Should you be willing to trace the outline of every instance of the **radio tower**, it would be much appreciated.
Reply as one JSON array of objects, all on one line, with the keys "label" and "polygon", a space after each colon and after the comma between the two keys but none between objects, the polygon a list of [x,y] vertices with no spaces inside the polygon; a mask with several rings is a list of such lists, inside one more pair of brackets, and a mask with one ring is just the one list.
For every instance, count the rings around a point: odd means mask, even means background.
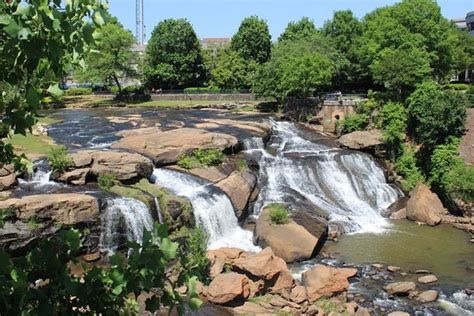
[{"label": "radio tower", "polygon": [[144,15],[144,0],[136,0],[136,39],[138,44],[140,45],[144,45],[145,41],[145,36]]}]

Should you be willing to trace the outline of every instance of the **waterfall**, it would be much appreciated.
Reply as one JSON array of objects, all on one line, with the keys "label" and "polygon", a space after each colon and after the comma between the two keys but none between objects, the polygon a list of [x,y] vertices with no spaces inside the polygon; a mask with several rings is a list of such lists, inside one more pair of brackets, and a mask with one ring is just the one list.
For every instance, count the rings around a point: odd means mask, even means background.
[{"label": "waterfall", "polygon": [[153,221],[148,208],[143,202],[129,198],[119,197],[121,198],[109,198],[106,202],[106,208],[101,218],[102,224],[100,239],[101,248],[111,252],[115,252],[121,244],[121,236],[125,235],[127,240],[141,244],[142,238],[145,229],[151,231],[153,227]]},{"label": "waterfall", "polygon": [[380,232],[388,225],[388,221],[382,217],[381,213],[400,196],[400,191],[386,183],[384,173],[369,154],[345,150],[327,144],[322,140],[309,140],[310,136],[303,137],[301,132],[293,123],[272,121],[274,133],[272,146],[276,154],[271,155],[263,149],[248,147],[247,153],[256,157],[260,163],[260,178],[262,190],[253,208],[253,213],[258,216],[263,206],[273,202],[281,202],[290,201],[296,194],[303,197],[312,203],[320,212],[324,212],[332,223],[337,223],[346,232]]},{"label": "waterfall", "polygon": [[264,143],[262,138],[260,137],[250,137],[252,138],[245,139],[243,142],[243,146],[244,150],[263,149],[264,149]]},{"label": "waterfall", "polygon": [[215,249],[223,247],[234,247],[249,251],[257,251],[260,249],[253,244],[253,239],[252,232],[242,229],[239,225],[232,205],[227,196],[213,187],[211,183],[196,177],[175,171],[164,169],[155,169],[151,180],[158,185],[166,188],[178,196],[182,196],[187,198],[191,201],[197,224],[205,230],[209,237],[208,249]]},{"label": "waterfall", "polygon": [[164,221],[163,218],[160,205],[157,197],[154,197],[154,201],[157,212],[158,218],[160,224],[163,224]]}]

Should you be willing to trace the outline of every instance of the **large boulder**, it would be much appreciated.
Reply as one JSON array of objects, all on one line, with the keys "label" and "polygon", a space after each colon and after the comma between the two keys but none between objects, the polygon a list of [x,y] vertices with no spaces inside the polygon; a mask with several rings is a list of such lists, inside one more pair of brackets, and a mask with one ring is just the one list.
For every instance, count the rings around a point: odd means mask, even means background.
[{"label": "large boulder", "polygon": [[302,274],[302,282],[306,289],[308,298],[310,302],[313,302],[324,296],[328,297],[346,290],[350,285],[348,279],[356,275],[358,270],[354,268],[337,268],[319,264]]},{"label": "large boulder", "polygon": [[25,220],[35,217],[39,219],[51,219],[66,225],[74,225],[83,222],[88,222],[99,214],[99,204],[96,198],[90,195],[74,193],[68,193],[66,194],[34,195],[0,201],[0,209],[10,209],[15,210],[16,217],[20,219]]},{"label": "large boulder", "polygon": [[31,248],[34,244],[42,238],[48,237],[54,235],[60,228],[51,223],[27,223],[20,221],[16,221],[12,222],[8,221],[0,229],[0,248],[7,250],[9,253],[20,254]]},{"label": "large boulder", "polygon": [[125,137],[112,145],[112,148],[119,148],[134,151],[152,159],[156,166],[161,166],[175,163],[182,154],[188,154],[197,149],[205,149],[216,148],[221,150],[232,149],[238,145],[238,140],[233,136],[221,133],[214,133],[199,129],[189,128],[181,128],[163,132],[130,136]]},{"label": "large boulder", "polygon": [[288,263],[299,261],[307,260],[313,257],[318,240],[302,226],[296,223],[292,220],[285,224],[278,225],[271,222],[270,217],[270,208],[265,208],[261,213],[257,221],[255,229],[256,243],[262,247],[270,247],[276,256],[280,257]]},{"label": "large boulder", "polygon": [[218,304],[227,304],[231,302],[239,300],[243,300],[249,297],[250,293],[250,280],[244,275],[232,272],[217,275],[210,284],[208,288],[207,294],[207,298],[211,303]]},{"label": "large boulder", "polygon": [[410,197],[407,203],[406,210],[406,214],[408,219],[419,222],[427,224],[433,226],[439,224],[443,216],[446,212],[440,200],[437,195],[430,191],[430,190],[425,184],[419,183],[413,190],[410,194]]},{"label": "large boulder", "polygon": [[271,248],[268,247],[258,253],[237,259],[232,264],[234,268],[246,274],[251,278],[264,280],[267,288],[271,288],[270,291],[274,293],[278,293],[284,291],[291,291],[295,284],[294,280],[284,260],[274,255],[274,254]]},{"label": "large boulder", "polygon": [[76,185],[83,185],[87,182],[88,178],[96,178],[101,174],[111,174],[115,176],[117,180],[126,183],[132,183],[144,178],[149,178],[152,174],[154,166],[151,160],[139,154],[126,152],[108,151],[85,150],[70,154],[73,165],[70,169],[62,173],[56,173],[53,176],[56,181],[64,182]]},{"label": "large boulder", "polygon": [[372,130],[368,131],[357,131],[343,135],[338,139],[338,143],[343,147],[356,150],[372,150],[378,146],[383,144],[382,132],[379,130]]},{"label": "large boulder", "polygon": [[215,185],[224,192],[228,196],[232,203],[237,217],[241,218],[248,205],[250,197],[256,185],[257,181],[257,177],[253,173],[249,172],[243,172],[235,171],[228,177],[221,181]]},{"label": "large boulder", "polygon": [[389,284],[384,287],[385,291],[392,295],[402,296],[406,296],[408,295],[416,289],[416,285],[414,282],[410,281],[404,281],[400,282],[396,282],[392,283]]}]

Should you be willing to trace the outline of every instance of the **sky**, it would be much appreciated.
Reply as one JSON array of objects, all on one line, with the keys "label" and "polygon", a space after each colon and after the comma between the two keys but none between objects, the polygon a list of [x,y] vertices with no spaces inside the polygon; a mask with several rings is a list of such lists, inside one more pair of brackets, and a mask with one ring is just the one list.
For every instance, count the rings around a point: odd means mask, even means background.
[{"label": "sky", "polygon": [[[340,10],[351,9],[357,17],[361,18],[367,13],[378,7],[394,4],[400,1],[392,0],[144,0],[145,16],[146,38],[149,39],[151,31],[162,20],[169,18],[188,18],[199,38],[208,37],[231,37],[237,30],[243,18],[252,15],[256,15],[267,20],[272,38],[277,39],[289,22],[298,20],[302,17],[306,16],[313,20],[319,28],[324,22],[332,17],[334,11]],[[124,26],[135,34],[135,0],[109,0],[109,7],[112,14],[116,16]],[[443,15],[449,19],[465,17],[467,12],[474,11],[474,0],[438,0]]]}]

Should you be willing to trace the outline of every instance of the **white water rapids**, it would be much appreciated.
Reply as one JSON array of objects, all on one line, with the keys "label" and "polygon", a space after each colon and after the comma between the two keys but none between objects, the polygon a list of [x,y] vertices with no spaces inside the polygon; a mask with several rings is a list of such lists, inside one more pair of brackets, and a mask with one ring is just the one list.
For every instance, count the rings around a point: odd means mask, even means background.
[{"label": "white water rapids", "polygon": [[253,244],[253,239],[252,232],[244,230],[239,225],[232,204],[226,195],[216,189],[208,182],[199,178],[179,172],[166,169],[155,169],[151,180],[156,184],[169,190],[174,194],[188,198],[191,202],[196,220],[197,224],[205,230],[209,237],[208,249],[217,249],[223,247],[234,247],[250,251],[257,251],[260,249]]},{"label": "white water rapids", "polygon": [[381,232],[388,224],[387,220],[380,214],[401,195],[399,191],[387,183],[383,171],[368,154],[343,150],[303,138],[302,134],[293,123],[272,121],[274,136],[271,154],[263,148],[263,143],[257,139],[250,139],[243,143],[248,154],[252,155],[259,161],[260,169],[260,178],[262,190],[253,210],[254,215],[258,215],[263,206],[273,202],[282,202],[294,200],[296,196],[300,196],[310,202],[333,223],[337,223],[345,232]]},{"label": "white water rapids", "polygon": [[134,199],[121,197],[119,198],[107,198],[107,205],[102,215],[101,222],[102,226],[100,238],[100,245],[102,249],[112,252],[116,251],[122,241],[121,236],[125,235],[127,240],[141,244],[144,231],[146,230],[151,231],[153,227],[153,221],[148,208],[143,202]]}]

